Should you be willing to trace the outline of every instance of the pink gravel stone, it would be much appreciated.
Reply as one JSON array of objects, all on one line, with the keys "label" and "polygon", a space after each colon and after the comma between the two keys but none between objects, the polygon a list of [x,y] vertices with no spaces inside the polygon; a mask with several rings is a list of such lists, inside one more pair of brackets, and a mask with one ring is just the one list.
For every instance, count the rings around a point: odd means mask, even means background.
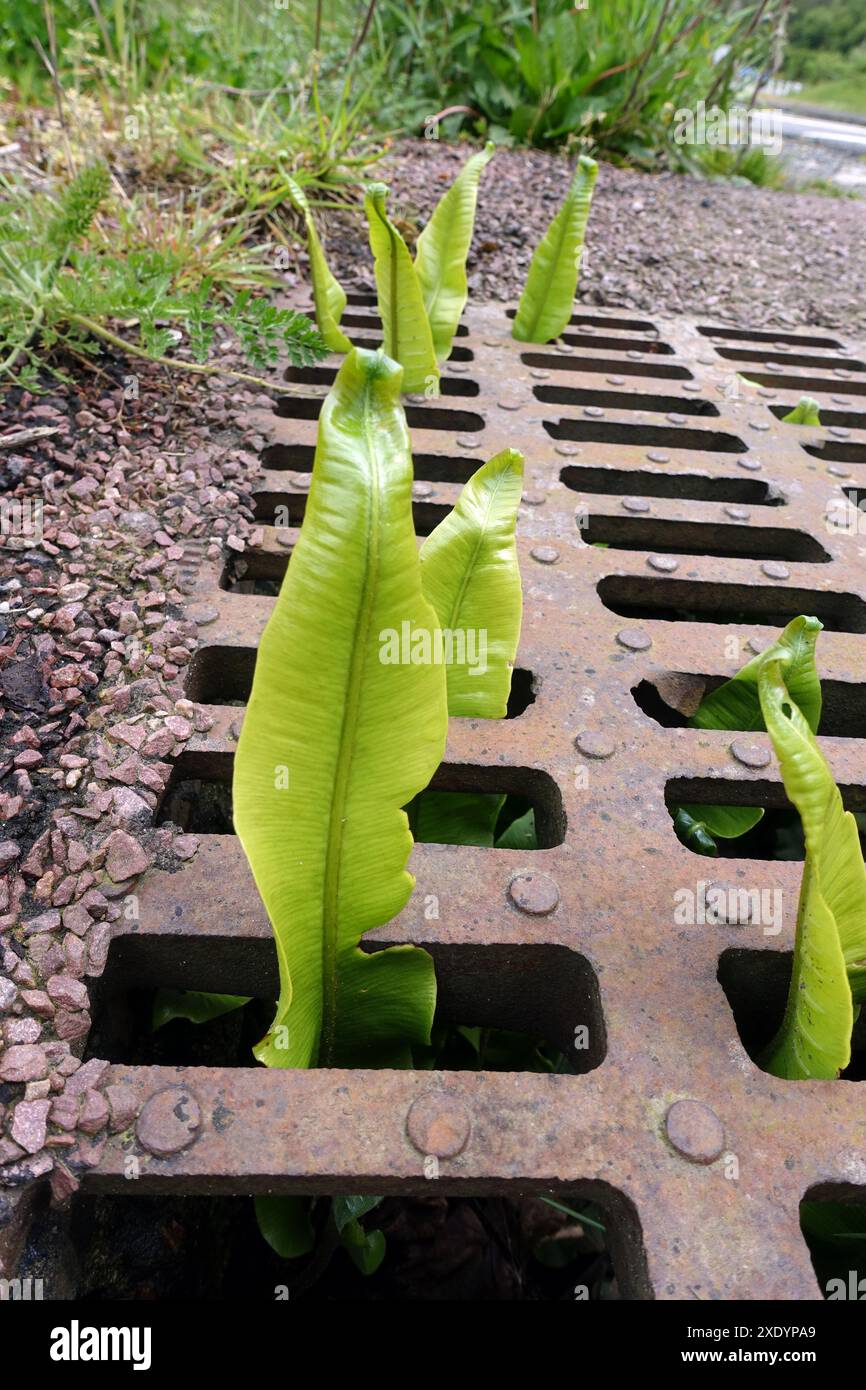
[{"label": "pink gravel stone", "polygon": [[24,1044],[32,1044],[38,1042],[42,1031],[41,1026],[35,1018],[29,1017],[8,1019],[3,1026],[3,1033],[7,1045]]},{"label": "pink gravel stone", "polygon": [[78,1123],[78,1128],[88,1134],[95,1135],[106,1125],[109,1115],[109,1105],[101,1093],[95,1090],[85,1092]]},{"label": "pink gravel stone", "polygon": [[79,903],[65,909],[62,915],[64,927],[80,936],[84,935],[92,925],[92,918],[85,908]]},{"label": "pink gravel stone", "polygon": [[15,1108],[11,1129],[11,1138],[28,1153],[33,1154],[43,1148],[47,1135],[48,1114],[51,1106],[50,1100],[22,1101]]},{"label": "pink gravel stone", "polygon": [[161,758],[168,756],[172,753],[174,746],[174,740],[171,734],[166,730],[158,730],[151,734],[140,748],[143,755]]},{"label": "pink gravel stone", "polygon": [[73,1130],[77,1127],[80,1102],[79,1097],[65,1093],[60,1095],[52,1102],[50,1114],[51,1123],[68,1132]]},{"label": "pink gravel stone", "polygon": [[54,1024],[57,1037],[65,1040],[72,1041],[79,1037],[86,1036],[89,1031],[91,1022],[89,1014],[83,1011],[72,1012],[61,1008],[56,1015]]},{"label": "pink gravel stone", "polygon": [[0,1058],[0,1080],[11,1082],[28,1082],[45,1078],[49,1072],[44,1050],[41,1046],[33,1044],[9,1046]]},{"label": "pink gravel stone", "polygon": [[116,1132],[127,1128],[135,1119],[138,1113],[138,1102],[135,1090],[128,1085],[121,1083],[106,1087],[105,1095],[110,1108],[111,1120],[111,1129]]},{"label": "pink gravel stone", "polygon": [[44,991],[36,989],[26,989],[21,992],[22,1000],[32,1012],[42,1017],[51,1018],[56,1010],[48,995]]},{"label": "pink gravel stone", "polygon": [[88,1007],[89,999],[86,987],[82,982],[67,974],[57,974],[48,979],[46,986],[49,996],[56,1005],[73,1009],[83,1009]]},{"label": "pink gravel stone", "polygon": [[52,1171],[49,1179],[52,1197],[54,1202],[59,1204],[65,1201],[77,1191],[80,1185],[79,1181],[69,1169],[63,1163],[57,1163]]},{"label": "pink gravel stone", "polygon": [[106,867],[110,878],[116,883],[121,883],[144,872],[152,862],[150,857],[140,844],[124,831],[116,830],[108,837],[107,848]]},{"label": "pink gravel stone", "polygon": [[79,1067],[67,1084],[66,1095],[81,1095],[86,1091],[98,1088],[102,1082],[110,1068],[110,1063],[101,1059],[93,1058]]}]

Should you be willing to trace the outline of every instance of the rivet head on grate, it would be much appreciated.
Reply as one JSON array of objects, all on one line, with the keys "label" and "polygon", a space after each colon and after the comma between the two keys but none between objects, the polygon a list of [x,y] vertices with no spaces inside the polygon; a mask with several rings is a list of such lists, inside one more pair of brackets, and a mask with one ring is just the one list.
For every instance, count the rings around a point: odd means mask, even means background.
[{"label": "rivet head on grate", "polygon": [[579,448],[575,445],[567,443],[563,443],[555,446],[555,452],[561,456],[570,457],[580,454]]},{"label": "rivet head on grate", "polygon": [[604,416],[604,409],[597,406],[586,406],[583,411],[584,415],[590,418],[600,418]]},{"label": "rivet head on grate", "polygon": [[757,431],[762,432],[768,431],[770,427],[769,421],[749,421],[748,423],[750,428]]},{"label": "rivet head on grate", "polygon": [[758,393],[762,398],[771,399],[776,399],[778,392],[769,388],[762,387],[758,389]]},{"label": "rivet head on grate", "polygon": [[702,388],[699,382],[685,382],[682,386],[683,391],[689,393],[694,393],[699,392]]},{"label": "rivet head on grate", "polygon": [[726,506],[724,510],[727,516],[733,520],[738,521],[748,521],[750,518],[750,513],[742,507],[733,506]]},{"label": "rivet head on grate", "polygon": [[558,886],[549,875],[538,872],[526,872],[515,875],[508,887],[508,895],[512,903],[521,911],[529,915],[546,916],[553,912],[559,904],[560,896]]},{"label": "rivet head on grate", "polygon": [[687,417],[677,412],[672,412],[667,415],[668,422],[677,425],[683,425],[687,423]]},{"label": "rivet head on grate", "polygon": [[461,448],[466,449],[474,449],[479,447],[480,441],[476,436],[457,435],[455,443]]},{"label": "rivet head on grate", "polygon": [[525,492],[522,495],[521,500],[526,506],[537,507],[543,505],[546,499],[543,493]]},{"label": "rivet head on grate", "polygon": [[847,378],[851,376],[851,372],[849,369],[839,368],[833,368],[833,374],[840,378]]},{"label": "rivet head on grate", "polygon": [[408,1112],[406,1124],[407,1135],[418,1152],[443,1159],[455,1157],[463,1151],[471,1133],[471,1117],[462,1102],[444,1092],[429,1092],[414,1101]]},{"label": "rivet head on grate", "polygon": [[750,744],[742,740],[734,740],[729,746],[730,752],[736,760],[745,766],[756,769],[766,767],[770,762],[771,758],[768,750],[757,745]]},{"label": "rivet head on grate", "polygon": [[646,631],[638,627],[622,629],[616,635],[616,641],[622,646],[630,650],[637,651],[647,650],[652,644],[652,639]]},{"label": "rivet head on grate", "polygon": [[766,370],[770,372],[780,372],[784,370],[784,368],[782,364],[772,361],[768,361],[766,364]]},{"label": "rivet head on grate", "polygon": [[660,572],[671,573],[677,570],[679,563],[675,557],[668,555],[658,555],[655,554],[648,556],[647,561],[648,566]]},{"label": "rivet head on grate", "polygon": [[848,439],[850,436],[850,430],[846,428],[837,426],[830,426],[829,433],[835,437],[842,439]]},{"label": "rivet head on grate", "polygon": [[831,395],[830,399],[832,403],[845,406],[849,406],[851,403],[850,397],[835,395]]},{"label": "rivet head on grate", "polygon": [[533,379],[542,380],[549,379],[550,374],[547,370],[541,369],[533,369],[530,371],[530,375]]},{"label": "rivet head on grate", "polygon": [[433,492],[433,487],[429,482],[423,481],[418,481],[413,484],[412,492],[414,497],[419,498],[429,497]]},{"label": "rivet head on grate", "polygon": [[507,411],[516,411],[522,408],[523,402],[503,398],[496,401],[498,408]]},{"label": "rivet head on grate", "polygon": [[747,648],[757,655],[767,649],[771,644],[773,639],[770,639],[756,636],[749,639],[746,644]]},{"label": "rivet head on grate", "polygon": [[291,485],[296,489],[304,492],[309,491],[311,484],[311,477],[307,474],[301,474],[294,477]]},{"label": "rivet head on grate", "polygon": [[143,1148],[158,1157],[166,1157],[182,1151],[191,1145],[198,1137],[202,1123],[201,1109],[194,1095],[187,1087],[172,1086],[159,1091],[150,1097],[141,1110],[136,1123],[136,1135]]},{"label": "rivet head on grate", "polygon": [[752,920],[752,909],[750,896],[733,883],[715,881],[707,884],[705,891],[706,919],[709,924],[746,925]]},{"label": "rivet head on grate", "polygon": [[688,1161],[700,1164],[709,1164],[715,1161],[723,1151],[725,1140],[724,1127],[715,1112],[705,1104],[691,1099],[676,1101],[668,1109],[665,1121],[665,1129],[668,1140],[675,1150]]},{"label": "rivet head on grate", "polygon": [[670,455],[662,451],[651,450],[647,452],[646,456],[649,462],[659,464],[667,464],[670,460]]},{"label": "rivet head on grate", "polygon": [[463,374],[467,373],[469,369],[468,364],[464,363],[449,363],[447,365],[447,370],[449,374]]},{"label": "rivet head on grate", "polygon": [[277,529],[275,539],[277,544],[284,548],[292,548],[293,544],[293,539],[289,531]]},{"label": "rivet head on grate", "polygon": [[839,465],[832,464],[827,466],[827,473],[833,476],[843,478],[851,477],[850,471]]},{"label": "rivet head on grate", "polygon": [[546,546],[533,547],[530,553],[531,557],[537,562],[546,565],[552,565],[558,562],[560,555],[559,551],[552,547]]},{"label": "rivet head on grate", "polygon": [[488,337],[483,339],[482,340],[483,345],[488,347],[495,348],[501,347],[501,339]]},{"label": "rivet head on grate", "polygon": [[650,505],[647,499],[635,497],[624,497],[621,502],[621,506],[626,510],[633,513],[647,513],[650,509]]},{"label": "rivet head on grate", "polygon": [[625,377],[618,375],[611,375],[606,378],[607,383],[613,385],[620,386],[625,384]]},{"label": "rivet head on grate", "polygon": [[592,731],[586,731],[579,734],[574,740],[574,745],[580,753],[589,758],[603,760],[612,757],[616,751],[616,746],[612,739],[601,733]]},{"label": "rivet head on grate", "polygon": [[747,471],[759,471],[762,466],[761,462],[750,457],[737,459],[738,466]]},{"label": "rivet head on grate", "polygon": [[218,618],[219,614],[218,610],[214,607],[209,605],[199,605],[188,608],[189,617],[199,626],[204,626],[213,622]]},{"label": "rivet head on grate", "polygon": [[769,578],[779,580],[787,580],[790,576],[789,568],[780,562],[774,561],[763,562],[761,568],[764,575]]},{"label": "rivet head on grate", "polygon": [[708,366],[715,366],[715,358],[708,355],[698,356],[696,360],[699,365]]},{"label": "rivet head on grate", "polygon": [[635,360],[642,360],[643,355],[640,351],[636,350],[628,350],[627,353],[628,358]]}]

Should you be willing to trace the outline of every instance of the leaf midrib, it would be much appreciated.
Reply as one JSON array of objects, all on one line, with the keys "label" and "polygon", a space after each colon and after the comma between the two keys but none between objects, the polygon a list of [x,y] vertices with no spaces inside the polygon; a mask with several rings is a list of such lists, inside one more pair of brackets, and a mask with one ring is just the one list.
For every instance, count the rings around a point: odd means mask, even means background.
[{"label": "leaf midrib", "polygon": [[507,474],[504,472],[496,477],[490,490],[482,523],[479,530],[471,560],[464,569],[461,583],[453,602],[446,627],[453,631],[461,610],[468,589],[474,575],[480,554],[486,539],[492,510],[499,490],[506,480]]},{"label": "leaf midrib", "polygon": [[368,639],[373,608],[373,596],[379,565],[380,470],[371,432],[369,381],[365,381],[362,402],[362,427],[367,457],[370,463],[370,505],[367,512],[366,567],[352,642],[352,655],[347,684],[334,785],[330,808],[323,894],[322,971],[322,1019],[318,1065],[330,1065],[334,1049],[337,1018],[337,969],[339,926],[339,904],[343,843],[345,835],[345,810],[355,748]]}]

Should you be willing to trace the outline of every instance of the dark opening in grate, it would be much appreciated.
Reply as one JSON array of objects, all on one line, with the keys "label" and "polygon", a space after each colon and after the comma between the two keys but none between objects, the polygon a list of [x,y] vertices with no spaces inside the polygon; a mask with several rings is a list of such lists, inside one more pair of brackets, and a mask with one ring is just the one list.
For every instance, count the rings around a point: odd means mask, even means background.
[{"label": "dark opening in grate", "polygon": [[814,538],[803,532],[780,528],[667,520],[655,518],[590,514],[580,518],[581,538],[589,544],[602,543],[612,549],[678,554],[752,558],[758,561],[772,558],[805,562],[829,562],[830,556]]},{"label": "dark opening in grate", "polygon": [[624,361],[620,359],[582,356],[575,353],[569,354],[549,352],[528,352],[521,354],[521,362],[531,368],[555,371],[578,371],[584,373],[614,373],[650,378],[680,380],[693,380],[693,375],[685,366],[662,363],[641,364],[633,361]]},{"label": "dark opening in grate", "polygon": [[[773,1039],[783,1019],[790,981],[793,956],[791,952],[774,950],[768,945],[766,949],[734,948],[724,951],[719,960],[718,979],[730,1006],[741,1042],[753,1062],[761,1067],[761,1054]],[[866,1025],[863,1020],[857,1020],[852,1038],[852,1058],[850,1066],[842,1073],[841,1080],[856,1081],[866,1079]],[[754,885],[740,891],[750,896],[752,919],[759,930],[774,931],[774,923],[760,918],[769,901],[765,895],[763,910],[760,904],[761,887]],[[787,906],[788,914],[795,915],[796,900]],[[798,1085],[802,1083],[780,1081],[780,1085]],[[764,888],[764,895],[772,891]]]},{"label": "dark opening in grate", "polygon": [[[410,428],[422,428],[473,432],[483,430],[485,422],[482,417],[474,412],[447,409],[425,404],[424,406],[406,404],[405,415]],[[309,420],[318,420],[323,402],[322,398],[311,398],[296,396],[279,396],[275,405],[275,414],[281,418]]]},{"label": "dark opening in grate", "polygon": [[736,436],[727,432],[656,425],[639,424],[562,417],[556,423],[544,421],[544,429],[553,439],[580,441],[650,448],[732,453],[737,454],[747,452],[747,445]]},{"label": "dark opening in grate", "polygon": [[[288,367],[284,374],[284,379],[290,382],[314,385],[332,386],[336,378],[337,367],[314,366],[312,367]],[[474,397],[480,393],[478,383],[468,379],[443,375],[440,380],[440,394],[447,396]]]},{"label": "dark opening in grate", "polygon": [[[303,523],[308,496],[307,492],[288,492],[256,491],[253,495],[253,507],[256,521],[282,527],[299,527]],[[448,504],[419,500],[414,500],[412,506],[416,535],[426,537],[447,516],[451,509]],[[244,552],[244,560],[250,558],[250,552]]]},{"label": "dark opening in grate", "polygon": [[[819,734],[826,737],[862,738],[866,729],[866,684],[823,679],[821,683],[823,699]],[[689,717],[665,701],[653,679],[644,679],[632,689],[632,695],[639,708],[656,723],[665,728],[689,727]],[[727,678],[715,675],[694,676],[690,673],[672,673],[655,678],[661,681],[700,681],[704,693],[710,693],[724,683]]]},{"label": "dark opening in grate", "polygon": [[[257,649],[252,646],[209,645],[198,648],[189,666],[185,692],[189,698],[199,703],[224,706],[246,704],[251,690]],[[524,713],[536,701],[536,691],[533,673],[526,668],[514,668],[506,718],[513,719]]]},{"label": "dark opening in grate", "polygon": [[[232,833],[231,782],[234,752],[208,750],[199,752],[187,750],[176,759],[156,814],[156,824],[172,821],[186,831],[201,835],[223,835]],[[538,849],[552,848],[562,843],[567,828],[561,792],[555,780],[541,769],[503,764],[492,766],[443,763],[430,783],[432,789],[462,794],[491,793],[522,798],[534,812]],[[483,849],[484,853],[508,853],[504,851]]]},{"label": "dark opening in grate", "polygon": [[773,484],[746,477],[721,477],[695,473],[691,474],[663,471],[583,465],[568,465],[560,470],[560,480],[573,491],[596,494],[652,497],[774,506],[784,505],[785,499]]},{"label": "dark opening in grate", "polygon": [[674,412],[682,414],[717,418],[720,412],[712,402],[687,398],[649,394],[644,392],[628,392],[574,388],[566,386],[534,386],[533,395],[540,401],[553,404],[602,407],[614,410],[662,413]]},{"label": "dark opening in grate", "polygon": [[804,334],[792,334],[779,331],[753,330],[706,326],[698,326],[698,333],[707,337],[754,342],[782,343],[832,349],[840,349],[843,345],[835,339]]},{"label": "dark opening in grate", "polygon": [[[820,411],[821,426],[834,426],[862,430],[866,430],[866,413],[826,408],[822,405]],[[770,409],[777,418],[781,420],[794,408],[790,405],[770,405]],[[802,428],[793,425],[792,428]]]},{"label": "dark opening in grate", "polygon": [[[179,952],[176,940],[153,938],[146,953],[133,939],[121,938],[113,945],[95,1004],[93,1028],[88,1045],[88,1054],[127,1065],[256,1067],[251,1051],[270,1025],[279,988],[276,948],[271,934],[254,938],[226,936],[187,942],[189,949]],[[501,1029],[526,1039],[524,1070],[533,1069],[533,1044],[540,1043],[565,1061],[560,1069],[583,1075],[601,1065],[607,1050],[606,1032],[598,980],[588,960],[579,953],[557,945],[446,945],[435,941],[423,943],[435,961],[437,980],[436,1026]],[[154,988],[197,990],[250,996],[256,1003],[202,1026],[182,1020],[154,1032],[150,1026]],[[476,1070],[471,1051],[453,1047],[443,1056],[443,1070]],[[365,940],[363,948],[372,954],[393,942]]]},{"label": "dark opening in grate", "polygon": [[613,612],[628,617],[668,621],[743,624],[760,623],[772,628],[783,628],[792,618],[804,614],[815,614],[829,631],[866,633],[866,604],[858,595],[764,585],[759,586],[691,580],[656,579],[647,576],[609,575],[600,581],[596,589],[604,605]]}]

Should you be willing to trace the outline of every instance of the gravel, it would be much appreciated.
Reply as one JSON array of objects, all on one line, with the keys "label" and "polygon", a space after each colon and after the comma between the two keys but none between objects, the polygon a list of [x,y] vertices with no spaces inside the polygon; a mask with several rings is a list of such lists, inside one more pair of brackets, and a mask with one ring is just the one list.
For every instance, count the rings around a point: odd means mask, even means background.
[{"label": "gravel", "polygon": [[[852,334],[866,332],[866,215],[863,201],[700,180],[679,174],[643,174],[604,164],[599,173],[582,266],[579,298],[586,303],[667,315],[701,315],[751,326],[817,325]],[[473,246],[468,267],[470,295],[482,300],[518,298],[533,250],[567,189],[571,165],[561,156],[530,150],[499,150],[482,177]],[[390,211],[405,236],[414,238],[472,148],[410,139],[396,144],[375,172],[391,185]],[[327,244],[335,272],[348,283],[372,283],[372,269],[361,211],[332,216]]]},{"label": "gravel", "polygon": [[126,365],[106,356],[99,374],[83,374],[73,387],[50,385],[47,396],[14,391],[3,402],[4,420],[25,429],[50,417],[55,431],[0,452],[0,492],[44,500],[41,533],[7,537],[0,559],[0,1192],[49,1176],[55,1201],[67,1200],[83,1172],[99,1161],[110,1121],[109,1103],[99,1092],[109,1068],[103,1061],[79,1062],[91,1022],[88,983],[105,968],[114,925],[123,915],[122,897],[152,864],[172,871],[195,856],[200,841],[172,824],[153,825],[154,813],[172,767],[168,759],[213,722],[207,712],[185,697],[185,672],[198,640],[198,626],[185,610],[199,556],[231,536],[239,550],[254,531],[248,480],[259,469],[258,440],[248,429],[246,411],[268,399],[217,376],[205,382],[179,374],[168,389],[158,368],[139,368],[140,398],[128,399],[118,379],[128,375]]}]

